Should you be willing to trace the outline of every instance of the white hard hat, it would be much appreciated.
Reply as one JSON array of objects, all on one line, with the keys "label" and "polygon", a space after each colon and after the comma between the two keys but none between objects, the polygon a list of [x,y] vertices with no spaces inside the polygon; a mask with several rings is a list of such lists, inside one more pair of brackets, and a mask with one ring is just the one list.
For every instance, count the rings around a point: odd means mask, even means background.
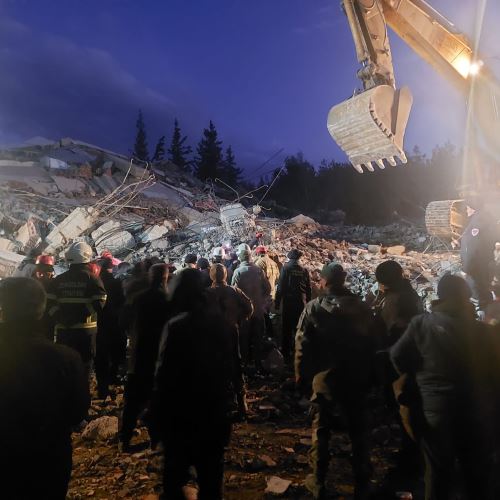
[{"label": "white hard hat", "polygon": [[93,253],[91,246],[84,242],[75,242],[70,246],[66,252],[65,257],[69,264],[81,264],[90,263],[92,259]]},{"label": "white hard hat", "polygon": [[225,251],[223,247],[215,247],[212,253],[213,257],[218,257],[225,258]]}]

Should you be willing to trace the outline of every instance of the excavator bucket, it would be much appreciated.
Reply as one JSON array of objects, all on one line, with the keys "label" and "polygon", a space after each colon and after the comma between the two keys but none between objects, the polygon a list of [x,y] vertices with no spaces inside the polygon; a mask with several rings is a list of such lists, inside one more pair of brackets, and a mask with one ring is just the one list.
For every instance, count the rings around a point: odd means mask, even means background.
[{"label": "excavator bucket", "polygon": [[363,173],[363,166],[373,173],[375,164],[382,169],[386,167],[384,161],[395,167],[397,159],[406,164],[407,159],[403,149],[403,139],[413,100],[411,92],[407,86],[397,90],[388,85],[380,85],[355,96],[331,109],[328,116],[327,126],[330,134],[347,156],[354,167],[359,173]]}]

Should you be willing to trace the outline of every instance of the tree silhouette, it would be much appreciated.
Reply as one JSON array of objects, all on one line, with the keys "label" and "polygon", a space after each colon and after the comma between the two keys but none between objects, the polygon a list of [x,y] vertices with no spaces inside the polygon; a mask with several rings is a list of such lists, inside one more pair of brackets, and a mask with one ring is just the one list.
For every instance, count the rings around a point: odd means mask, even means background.
[{"label": "tree silhouette", "polygon": [[204,129],[202,138],[198,144],[197,149],[197,156],[195,160],[195,172],[198,178],[202,180],[213,179],[217,178],[222,168],[223,157],[222,156],[222,141],[219,140],[216,128],[212,121],[209,122],[209,127]]},{"label": "tree silhouette", "polygon": [[192,162],[188,158],[192,151],[191,147],[185,144],[188,137],[182,135],[180,127],[177,118],[174,121],[174,129],[170,146],[168,150],[168,159],[180,168],[184,170],[189,170]]}]

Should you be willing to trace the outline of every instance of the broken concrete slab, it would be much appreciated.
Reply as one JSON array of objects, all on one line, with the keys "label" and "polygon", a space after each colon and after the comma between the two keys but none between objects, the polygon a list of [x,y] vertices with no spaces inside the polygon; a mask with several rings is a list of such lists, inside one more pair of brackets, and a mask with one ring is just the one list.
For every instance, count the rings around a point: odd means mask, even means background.
[{"label": "broken concrete slab", "polygon": [[96,245],[96,249],[99,254],[107,250],[114,254],[119,254],[125,251],[133,250],[136,246],[136,242],[132,234],[127,231],[119,231],[115,233],[110,233],[109,235],[102,237]]},{"label": "broken concrete slab", "polygon": [[401,245],[397,245],[386,248],[386,251],[388,255],[401,256],[406,252],[406,250],[405,246]]},{"label": "broken concrete slab", "polygon": [[5,278],[13,275],[16,270],[21,263],[26,257],[10,251],[4,250],[0,250],[0,277]]},{"label": "broken concrete slab", "polygon": [[29,218],[27,222],[20,227],[14,235],[15,240],[20,244],[21,249],[27,249],[32,248],[38,245],[41,240],[36,227],[34,223],[33,219]]},{"label": "broken concrete slab", "polygon": [[139,240],[143,243],[148,243],[161,238],[169,232],[169,228],[164,225],[155,225],[148,228],[139,235]]},{"label": "broken concrete slab", "polygon": [[115,416],[103,416],[90,422],[85,428],[82,433],[82,439],[91,441],[100,440],[107,440],[115,438],[118,433],[118,418]]},{"label": "broken concrete slab", "polygon": [[72,240],[91,228],[95,223],[97,216],[97,212],[91,207],[77,207],[61,222],[53,229],[45,239],[47,244],[46,251],[54,254],[56,250],[66,245]]},{"label": "broken concrete slab", "polygon": [[8,251],[11,252],[15,252],[16,248],[16,245],[11,240],[4,238],[0,238],[0,250]]},{"label": "broken concrete slab", "polygon": [[86,184],[79,179],[53,175],[52,178],[58,188],[62,193],[71,195],[78,194],[82,194],[86,189]]}]

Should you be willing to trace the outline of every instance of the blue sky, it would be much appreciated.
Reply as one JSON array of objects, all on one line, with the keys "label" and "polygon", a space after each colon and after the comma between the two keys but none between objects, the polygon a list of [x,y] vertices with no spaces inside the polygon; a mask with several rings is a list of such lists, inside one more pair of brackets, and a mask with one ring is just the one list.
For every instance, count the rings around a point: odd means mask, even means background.
[{"label": "blue sky", "polygon": [[[214,122],[225,145],[231,144],[241,165],[251,170],[282,147],[285,155],[300,151],[315,164],[323,158],[346,159],[329,137],[325,124],[329,108],[349,96],[358,84],[355,74],[357,66],[349,29],[336,0],[0,0],[0,140],[5,143],[40,135],[52,138],[70,136],[125,152],[133,145],[135,117],[139,107],[144,111],[151,150],[160,134],[170,136],[175,115],[194,146],[211,118]],[[410,85],[416,99],[407,134],[407,151],[417,144],[426,152],[448,140],[460,145],[464,124],[464,100],[392,34],[397,83]],[[433,5],[468,33],[473,33],[475,13],[479,2],[474,0],[434,0]],[[483,49],[488,57],[500,55],[497,32],[500,19],[500,7],[490,0]]]}]

